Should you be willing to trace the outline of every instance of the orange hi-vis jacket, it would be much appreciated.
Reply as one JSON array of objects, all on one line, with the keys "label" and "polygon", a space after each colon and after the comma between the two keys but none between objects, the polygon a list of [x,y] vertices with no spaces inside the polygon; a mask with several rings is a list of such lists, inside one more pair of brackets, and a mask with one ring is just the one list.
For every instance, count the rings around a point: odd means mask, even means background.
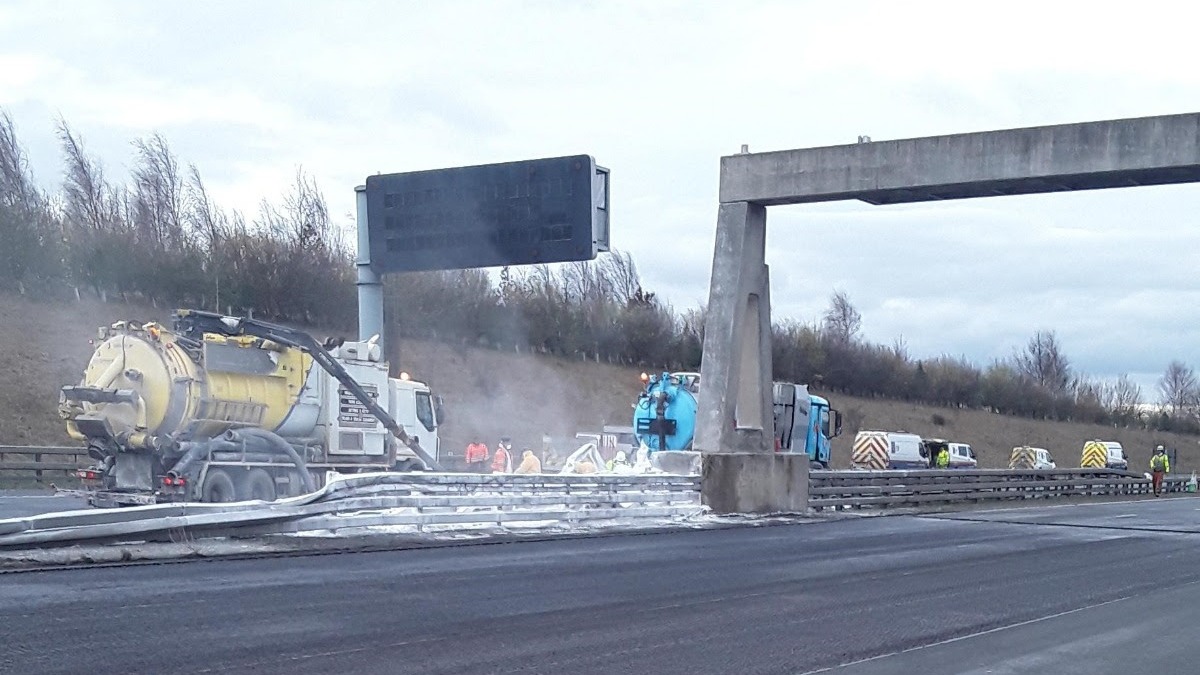
[{"label": "orange hi-vis jacket", "polygon": [[466,462],[471,463],[486,461],[488,457],[488,449],[486,445],[481,443],[472,443],[467,446],[464,458]]},{"label": "orange hi-vis jacket", "polygon": [[508,462],[508,454],[504,447],[501,445],[494,454],[491,467],[493,472],[502,473],[509,471]]}]

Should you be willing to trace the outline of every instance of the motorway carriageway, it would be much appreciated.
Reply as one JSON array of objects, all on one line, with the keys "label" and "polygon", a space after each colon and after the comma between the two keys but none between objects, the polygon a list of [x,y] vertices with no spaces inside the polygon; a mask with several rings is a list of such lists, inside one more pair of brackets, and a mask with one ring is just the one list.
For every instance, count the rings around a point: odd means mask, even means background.
[{"label": "motorway carriageway", "polygon": [[1196,673],[1195,609],[1200,603],[1200,499],[1165,498],[1143,501],[852,519],[833,522],[382,552],[0,574],[0,673],[355,673],[731,674],[1059,673]]}]

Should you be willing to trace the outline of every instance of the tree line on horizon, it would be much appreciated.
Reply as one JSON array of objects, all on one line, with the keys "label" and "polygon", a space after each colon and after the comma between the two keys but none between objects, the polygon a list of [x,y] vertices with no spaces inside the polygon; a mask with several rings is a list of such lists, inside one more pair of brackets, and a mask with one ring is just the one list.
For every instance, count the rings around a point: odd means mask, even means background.
[{"label": "tree line on horizon", "polygon": [[1126,373],[1111,381],[1090,377],[1074,368],[1054,330],[1039,330],[1008,358],[997,359],[983,369],[962,357],[944,356],[914,360],[901,339],[889,345],[872,344],[860,337],[862,317],[844,292],[836,291],[819,324],[788,322],[775,326],[772,343],[775,372],[791,381],[815,383],[829,390],[852,395],[895,399],[947,407],[989,410],[996,413],[1051,420],[1084,422],[1131,428],[1200,434],[1200,380],[1192,368],[1179,360],[1171,361],[1156,385],[1158,408],[1147,405],[1153,401]]},{"label": "tree line on horizon", "polygon": [[[0,255],[0,289],[29,296],[115,298],[255,315],[267,319],[352,332],[357,312],[353,253],[331,215],[316,181],[299,169],[292,186],[275,202],[265,198],[252,216],[216,205],[195,165],[182,165],[159,133],[133,141],[130,175],[114,179],[64,119],[56,122],[64,169],[58,189],[50,192],[36,181],[10,114],[0,111]],[[385,278],[385,314],[393,335],[666,370],[697,370],[701,362],[705,308],[679,311],[644,287],[631,254],[616,251],[589,262],[501,269],[497,275],[478,269],[391,275]],[[1005,414],[1200,434],[1200,385],[1191,367],[1172,361],[1158,386],[1163,410],[1147,414],[1142,389],[1123,375],[1109,384],[1075,372],[1052,331],[1039,331],[1014,355],[981,368],[960,357],[912,358],[902,340],[883,346],[861,338],[861,316],[844,292],[835,292],[821,320],[809,323],[786,320],[774,324],[771,337],[775,379],[809,384],[818,390],[992,411]]]}]

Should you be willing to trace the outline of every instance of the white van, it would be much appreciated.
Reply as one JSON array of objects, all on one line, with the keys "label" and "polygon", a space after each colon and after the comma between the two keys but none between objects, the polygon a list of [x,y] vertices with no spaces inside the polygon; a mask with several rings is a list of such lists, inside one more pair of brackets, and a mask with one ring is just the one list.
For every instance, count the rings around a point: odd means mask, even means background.
[{"label": "white van", "polygon": [[949,469],[968,469],[977,467],[977,461],[972,449],[968,444],[949,442],[942,439],[922,439],[923,456],[927,458],[929,468],[937,468],[937,456],[944,448],[949,456]]},{"label": "white van", "polygon": [[856,435],[852,450],[852,463],[855,468],[866,469],[924,469],[929,467],[929,459],[921,439],[918,435],[901,432],[894,432],[863,430]]},{"label": "white van", "polygon": [[900,432],[889,432],[887,436],[888,448],[888,469],[929,469],[929,458],[922,443],[921,437],[915,434]]},{"label": "white van", "polygon": [[976,457],[970,445],[962,443],[949,443],[950,463],[950,468],[977,468],[978,462]]},{"label": "white van", "polygon": [[1052,456],[1048,450],[1040,448],[1035,448],[1037,461],[1034,467],[1036,469],[1055,469],[1056,465]]},{"label": "white van", "polygon": [[1113,469],[1128,470],[1128,460],[1121,444],[1117,442],[1101,442],[1107,451],[1107,455],[1106,468]]}]

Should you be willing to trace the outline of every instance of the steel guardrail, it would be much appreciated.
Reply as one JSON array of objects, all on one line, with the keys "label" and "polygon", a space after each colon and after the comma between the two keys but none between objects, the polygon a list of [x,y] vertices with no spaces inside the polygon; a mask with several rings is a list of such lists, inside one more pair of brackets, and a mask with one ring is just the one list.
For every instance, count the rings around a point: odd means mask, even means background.
[{"label": "steel guardrail", "polygon": [[[77,469],[84,468],[87,462],[87,449],[77,446],[41,446],[19,445],[0,445],[0,476],[13,472],[23,476],[32,471],[35,480],[42,482],[45,477],[45,472],[61,472],[64,477],[72,477]],[[71,457],[71,461],[62,461],[66,457]]]},{"label": "steel guardrail", "polygon": [[500,524],[521,521],[555,521],[567,523],[603,519],[640,519],[701,514],[699,478],[662,475],[599,476],[430,474],[381,473],[340,476],[315,493],[271,502],[245,502],[229,504],[165,504],[101,510],[93,509],[0,520],[0,549],[85,542],[160,541],[181,537],[194,538],[258,536],[265,533],[291,532],[387,524],[406,525]]},{"label": "steel guardrail", "polygon": [[[811,471],[809,479],[809,506],[817,510],[828,508],[901,507],[917,507],[922,505],[1074,497],[1133,496],[1152,493],[1151,481],[1142,474],[1128,471],[1086,468],[1081,469],[1013,470],[959,470]],[[1191,474],[1165,476],[1163,491],[1173,493],[1186,491]]]}]

